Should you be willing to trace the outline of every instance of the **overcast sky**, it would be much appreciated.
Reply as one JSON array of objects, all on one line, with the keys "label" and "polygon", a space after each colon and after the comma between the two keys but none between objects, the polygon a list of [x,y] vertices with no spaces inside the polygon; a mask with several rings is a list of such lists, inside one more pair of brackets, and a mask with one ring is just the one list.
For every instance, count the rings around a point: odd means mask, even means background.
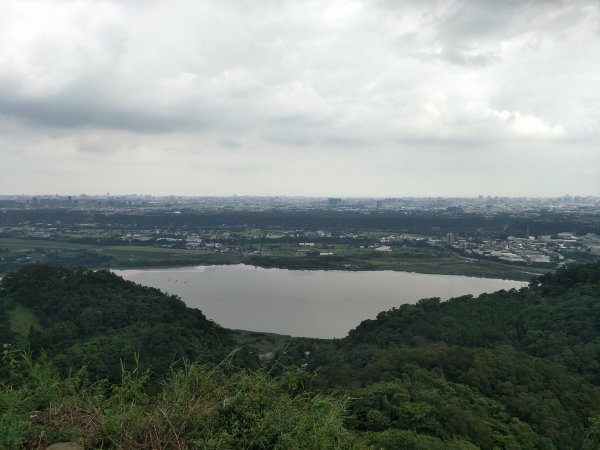
[{"label": "overcast sky", "polygon": [[192,195],[445,196],[504,195],[519,196],[600,195],[600,1],[440,1],[178,0],[52,1],[2,0],[0,16],[0,194],[138,193]]}]

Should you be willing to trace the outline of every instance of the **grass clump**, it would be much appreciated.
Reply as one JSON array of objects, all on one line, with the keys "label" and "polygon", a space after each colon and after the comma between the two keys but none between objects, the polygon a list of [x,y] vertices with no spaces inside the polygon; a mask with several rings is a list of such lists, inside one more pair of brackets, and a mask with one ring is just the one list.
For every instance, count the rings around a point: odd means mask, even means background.
[{"label": "grass clump", "polygon": [[121,382],[91,381],[83,370],[61,378],[46,360],[33,362],[29,356],[14,353],[10,355],[18,365],[0,386],[0,449],[37,448],[57,441],[72,440],[82,443],[87,448],[168,449],[192,449],[199,448],[222,449],[236,448],[259,449],[309,449],[356,448],[360,446],[343,426],[348,398],[308,392],[297,388],[310,383],[290,380],[309,376],[290,372],[280,377],[273,377],[265,371],[243,371],[234,369],[226,362],[215,368],[189,363],[173,368],[165,379],[158,383],[150,379],[148,372],[122,370]]}]

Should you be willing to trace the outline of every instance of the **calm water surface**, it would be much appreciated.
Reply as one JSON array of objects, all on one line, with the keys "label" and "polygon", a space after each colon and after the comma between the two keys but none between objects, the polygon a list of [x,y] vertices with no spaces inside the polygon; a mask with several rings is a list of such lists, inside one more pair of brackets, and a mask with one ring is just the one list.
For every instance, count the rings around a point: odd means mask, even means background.
[{"label": "calm water surface", "polygon": [[243,265],[229,265],[143,270],[119,270],[113,271],[126,279],[180,296],[188,306],[201,309],[207,317],[228,328],[270,332],[300,336],[326,338],[343,337],[363,320],[375,317],[379,312],[407,303],[414,303],[422,298],[437,297],[444,299],[467,294],[477,295],[502,289],[520,288],[528,283],[516,281],[445,275],[435,275],[385,271],[356,272],[334,271],[293,271],[282,269],[266,269]]}]

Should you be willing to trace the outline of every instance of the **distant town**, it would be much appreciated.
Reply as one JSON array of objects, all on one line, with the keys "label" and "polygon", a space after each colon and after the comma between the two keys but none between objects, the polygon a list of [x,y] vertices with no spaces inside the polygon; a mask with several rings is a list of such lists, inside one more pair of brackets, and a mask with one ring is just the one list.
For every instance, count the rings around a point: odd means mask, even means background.
[{"label": "distant town", "polygon": [[532,197],[496,197],[480,195],[472,198],[420,197],[378,198],[296,197],[279,196],[265,197],[236,195],[227,197],[127,195],[107,195],[0,195],[0,208],[55,208],[95,209],[110,211],[126,211],[134,209],[161,210],[173,208],[250,210],[289,209],[315,208],[330,209],[353,210],[442,211],[491,214],[500,212],[529,213],[547,209],[575,213],[587,212],[588,213],[600,213],[600,197],[590,196]]},{"label": "distant town", "polygon": [[514,198],[481,196],[470,198],[340,198],[231,196],[227,197],[199,197],[128,195],[106,196],[0,195],[0,272],[7,272],[21,265],[36,262],[97,267],[139,267],[242,263],[294,269],[377,270],[401,270],[483,276],[527,278],[573,262],[586,262],[600,259],[600,197],[564,196],[556,198]]}]

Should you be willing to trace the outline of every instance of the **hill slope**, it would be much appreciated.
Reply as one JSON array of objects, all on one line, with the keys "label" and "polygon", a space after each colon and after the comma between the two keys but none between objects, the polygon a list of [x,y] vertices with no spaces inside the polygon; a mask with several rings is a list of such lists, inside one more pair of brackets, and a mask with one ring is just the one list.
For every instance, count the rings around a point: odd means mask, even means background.
[{"label": "hill slope", "polygon": [[438,299],[423,299],[415,305],[404,305],[379,314],[376,319],[364,321],[344,339],[334,344],[314,344],[311,353],[313,367],[319,366],[321,382],[329,386],[345,385],[358,399],[351,408],[353,415],[350,424],[356,429],[370,432],[374,443],[393,449],[393,437],[411,430],[421,437],[430,436],[446,439],[458,434],[482,448],[597,448],[591,444],[600,414],[600,263],[569,267],[535,280],[528,288],[485,294],[477,298],[466,296],[442,302]]},{"label": "hill slope", "polygon": [[507,345],[533,356],[547,358],[564,365],[572,371],[583,374],[596,385],[600,383],[600,263],[583,266],[575,266],[564,268],[553,274],[547,274],[533,281],[528,288],[484,294],[476,298],[465,296],[442,302],[435,298],[421,300],[415,305],[405,305],[379,314],[376,319],[363,321],[345,340],[346,346],[369,344],[381,348],[403,345],[411,346],[431,342],[443,342],[448,344],[469,347],[494,347],[500,345]]},{"label": "hill slope", "polygon": [[[124,281],[111,273],[32,266],[4,278],[0,289],[0,337],[4,341],[46,350],[51,361],[62,369],[87,363],[97,377],[111,377],[117,384],[108,388],[102,383],[84,398],[71,386],[80,382],[77,376],[49,383],[38,373],[43,365],[21,363],[11,348],[5,348],[0,374],[0,423],[6,430],[26,430],[15,436],[47,436],[63,427],[83,443],[135,443],[142,448],[153,436],[154,426],[161,426],[172,447],[191,448],[215,430],[222,434],[214,448],[267,448],[282,442],[291,416],[302,414],[302,429],[295,427],[293,441],[287,441],[291,448],[303,448],[320,433],[334,433],[338,448],[477,449],[600,449],[600,263],[565,268],[535,280],[528,288],[449,300],[429,299],[380,313],[376,319],[364,321],[343,340],[294,339],[287,352],[263,371],[251,374],[229,366],[213,367],[233,347],[229,332],[206,320],[199,311],[187,309],[180,299]],[[165,372],[174,356],[198,359],[214,368],[184,368],[167,377],[157,395],[155,382],[146,388],[120,367],[120,361],[138,350],[142,365],[160,374]],[[182,386],[198,393],[214,374],[220,380],[207,391],[223,387],[222,397],[193,397],[193,410],[186,410],[188,397],[176,393]],[[29,416],[35,409],[57,413],[39,429],[28,424]],[[77,416],[94,417],[96,429],[78,428]],[[108,423],[124,423],[131,428],[103,428]],[[298,374],[295,365],[307,362],[308,369]],[[180,403],[184,410],[170,410],[167,405]],[[172,422],[182,434],[169,435]],[[280,427],[271,427],[277,417],[285,419]],[[255,431],[249,444],[246,425]],[[48,392],[49,386],[58,386],[59,391]],[[253,364],[247,353],[243,362]]]},{"label": "hill slope", "polygon": [[235,346],[227,331],[206,318],[199,310],[188,308],[179,298],[165,294],[156,289],[144,287],[125,280],[109,272],[31,265],[8,275],[2,280],[0,295],[0,318],[3,342],[12,341],[21,347],[29,347],[35,352],[44,351],[61,367],[86,365],[93,374],[115,380],[120,376],[120,360],[132,361],[136,353],[143,367],[148,367],[158,374],[165,374],[174,359],[183,358],[208,363],[221,361]]}]

